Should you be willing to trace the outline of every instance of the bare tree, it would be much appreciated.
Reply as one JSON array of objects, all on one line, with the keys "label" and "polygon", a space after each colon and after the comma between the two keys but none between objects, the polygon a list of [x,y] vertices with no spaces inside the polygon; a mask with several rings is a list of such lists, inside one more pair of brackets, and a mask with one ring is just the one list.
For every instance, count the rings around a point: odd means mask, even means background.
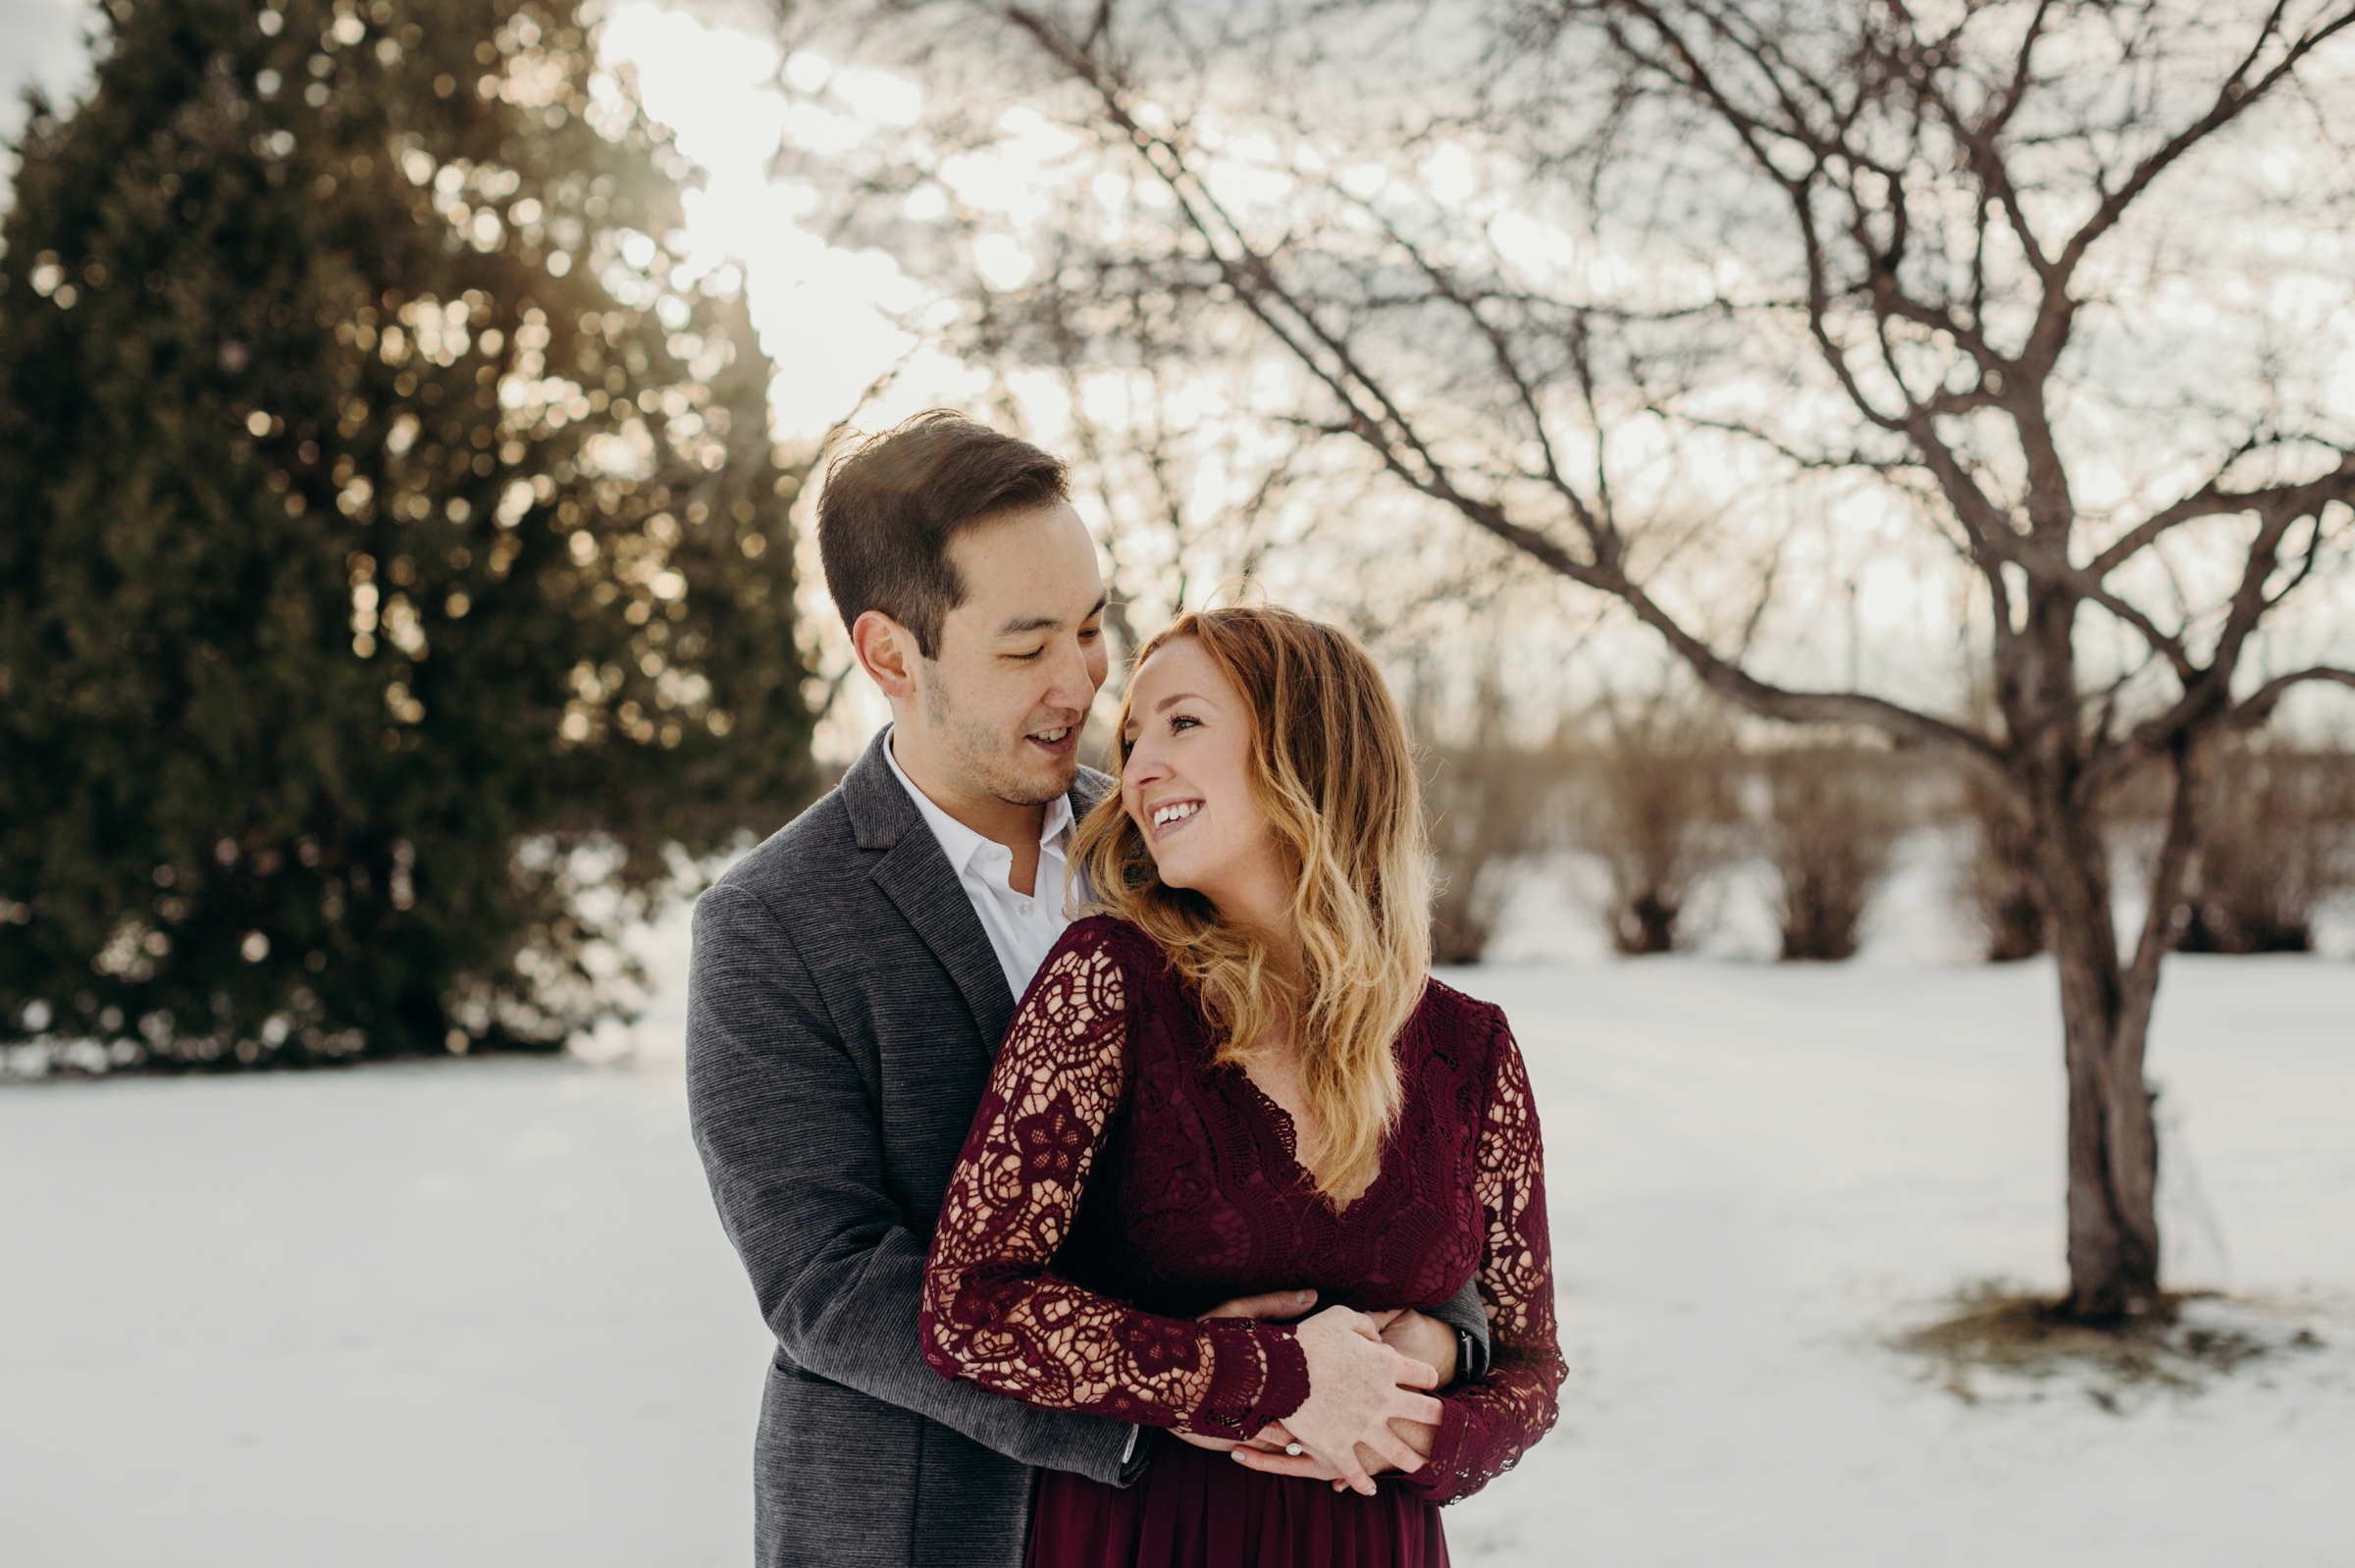
[{"label": "bare tree", "polygon": [[[2263,314],[2188,341],[2168,316],[2182,280],[2211,311],[2265,294],[2264,228],[2328,230],[2315,213],[2348,198],[2350,2],[2217,5],[1977,0],[1919,14],[1906,2],[1804,9],[1736,0],[1501,0],[1471,6],[968,3],[941,38],[987,58],[1098,158],[1155,195],[1091,228],[1075,210],[1062,240],[1250,325],[1298,377],[1297,430],[1352,444],[1399,486],[1545,572],[1612,601],[1725,700],[1768,720],[1869,728],[1948,760],[2026,829],[2033,894],[2058,962],[2068,1091],[2068,1307],[2089,1322],[2144,1313],[2159,1303],[2158,1154],[2143,1049],[2222,742],[2259,727],[2302,684],[2355,685],[2355,670],[2318,660],[2253,679],[2262,627],[2342,558],[2355,493],[2355,434],[2297,374],[2295,349]],[[1736,559],[1837,486],[1868,497],[1934,549],[1946,549],[1975,596],[1973,664],[1992,678],[1992,722],[1858,680],[1828,682],[1709,621],[1698,574]],[[2141,934],[2120,951],[2099,810],[2105,791],[2145,766],[2172,785]],[[1686,454],[1685,492],[1748,497],[1710,540],[1656,526],[1675,507],[1660,454]],[[2296,148],[2300,179],[2276,186],[2233,178],[2228,158],[2260,144]],[[875,154],[870,167],[916,183],[927,164]],[[1034,287],[1086,280],[1068,260]],[[2134,398],[2140,381],[2172,374],[2164,395]],[[1576,265],[1581,243],[1616,265]]]}]

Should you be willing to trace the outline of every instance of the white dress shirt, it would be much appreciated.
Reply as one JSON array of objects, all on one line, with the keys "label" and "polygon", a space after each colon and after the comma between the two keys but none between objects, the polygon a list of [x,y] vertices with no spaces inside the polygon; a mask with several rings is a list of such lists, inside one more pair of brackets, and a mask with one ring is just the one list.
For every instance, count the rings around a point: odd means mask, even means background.
[{"label": "white dress shirt", "polygon": [[968,896],[1005,974],[1013,997],[1020,1002],[1035,973],[1070,922],[1066,910],[1066,877],[1074,824],[1068,795],[1059,795],[1047,805],[1041,832],[1034,894],[1022,894],[1010,886],[1012,851],[958,821],[927,797],[904,772],[888,741],[884,749],[891,770],[916,805]]}]

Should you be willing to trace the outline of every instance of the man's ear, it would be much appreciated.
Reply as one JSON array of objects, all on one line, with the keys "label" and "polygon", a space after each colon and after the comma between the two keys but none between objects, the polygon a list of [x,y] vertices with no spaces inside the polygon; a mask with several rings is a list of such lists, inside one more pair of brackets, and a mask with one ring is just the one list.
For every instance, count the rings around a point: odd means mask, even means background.
[{"label": "man's ear", "polygon": [[881,611],[869,610],[863,612],[851,627],[851,637],[857,660],[888,698],[896,702],[912,702],[916,692],[915,661],[921,656],[913,633]]}]

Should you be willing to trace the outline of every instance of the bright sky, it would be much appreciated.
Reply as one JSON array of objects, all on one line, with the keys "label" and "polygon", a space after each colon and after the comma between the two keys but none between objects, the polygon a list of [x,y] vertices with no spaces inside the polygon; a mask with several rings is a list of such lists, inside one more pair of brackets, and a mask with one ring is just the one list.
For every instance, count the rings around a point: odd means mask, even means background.
[{"label": "bright sky", "polygon": [[[89,74],[82,36],[87,6],[80,0],[0,0],[0,137],[14,138],[24,120],[21,90],[36,83],[60,99],[75,91]],[[13,164],[5,173],[13,178]]]},{"label": "bright sky", "polygon": [[[685,196],[693,272],[734,261],[746,269],[749,306],[777,373],[772,389],[772,423],[780,437],[816,437],[851,411],[870,385],[918,346],[891,318],[923,304],[926,295],[880,252],[852,253],[830,246],[796,222],[813,206],[813,193],[766,176],[768,162],[785,137],[822,151],[854,144],[875,125],[912,121],[920,101],[914,86],[871,73],[836,73],[826,61],[805,54],[783,63],[772,39],[645,0],[630,0],[616,8],[603,36],[604,58],[635,67],[646,112],[674,131],[679,149],[707,172],[706,184]],[[959,380],[954,367],[919,356],[902,376],[934,384]],[[802,93],[825,92],[825,106],[789,102],[778,82],[780,64]]]}]

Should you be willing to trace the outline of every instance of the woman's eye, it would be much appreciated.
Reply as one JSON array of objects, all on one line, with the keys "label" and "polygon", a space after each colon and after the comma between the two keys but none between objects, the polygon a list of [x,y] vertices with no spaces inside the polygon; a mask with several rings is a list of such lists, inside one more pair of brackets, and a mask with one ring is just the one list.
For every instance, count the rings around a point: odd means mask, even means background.
[{"label": "woman's eye", "polygon": [[1199,727],[1199,721],[1191,716],[1181,714],[1173,716],[1170,722],[1170,727],[1173,733],[1191,727]]}]

